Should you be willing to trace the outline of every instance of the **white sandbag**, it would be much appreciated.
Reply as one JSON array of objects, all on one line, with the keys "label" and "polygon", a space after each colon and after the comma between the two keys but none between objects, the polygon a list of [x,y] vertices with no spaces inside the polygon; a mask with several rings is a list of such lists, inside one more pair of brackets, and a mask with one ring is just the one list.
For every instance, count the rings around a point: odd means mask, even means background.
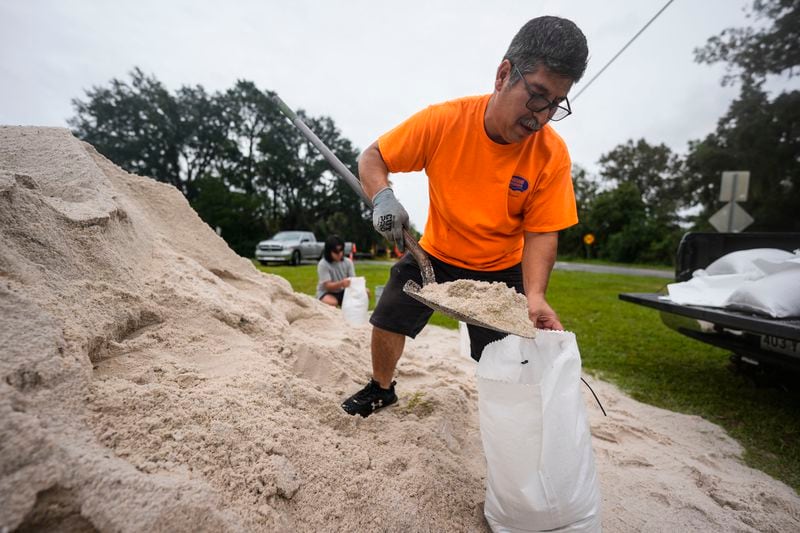
[{"label": "white sandbag", "polygon": [[795,255],[790,259],[777,261],[762,259],[757,259],[753,262],[757,267],[767,275],[772,274],[786,270],[800,269],[800,255]]},{"label": "white sandbag", "polygon": [[345,289],[342,305],[343,316],[347,322],[354,325],[358,325],[366,323],[368,319],[369,296],[366,290],[366,281],[364,277],[352,277],[350,280],[350,286]]},{"label": "white sandbag", "polygon": [[754,281],[745,282],[731,294],[726,303],[727,308],[750,312],[765,314],[774,318],[800,317],[800,268],[791,267]]},{"label": "white sandbag", "polygon": [[754,273],[760,275],[764,273],[753,263],[757,259],[761,259],[769,261],[781,261],[793,258],[794,254],[785,250],[773,248],[756,248],[732,252],[719,258],[706,267],[704,270],[707,275],[713,276],[731,274],[743,274]]},{"label": "white sandbag", "polygon": [[581,361],[575,337],[573,333],[541,330],[534,340],[511,335],[484,348],[476,373],[479,395],[480,430],[487,463],[487,484],[484,513],[491,528],[496,532],[532,532],[536,531],[591,532],[601,531],[599,488],[585,408],[580,388]]},{"label": "white sandbag", "polygon": [[725,307],[731,294],[751,277],[755,278],[752,272],[744,274],[713,275],[715,276],[702,275],[694,277],[688,281],[668,284],[667,288],[670,300],[675,303],[683,305],[699,305],[711,307]]}]

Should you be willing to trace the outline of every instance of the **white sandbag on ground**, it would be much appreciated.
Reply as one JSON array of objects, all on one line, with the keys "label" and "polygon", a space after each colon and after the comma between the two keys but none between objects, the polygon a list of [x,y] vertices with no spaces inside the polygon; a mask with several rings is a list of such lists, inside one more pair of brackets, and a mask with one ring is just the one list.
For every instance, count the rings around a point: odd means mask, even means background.
[{"label": "white sandbag on ground", "polygon": [[580,389],[581,362],[574,334],[568,332],[540,331],[534,340],[511,336],[486,346],[477,369],[481,434],[487,463],[487,485],[484,513],[493,531],[600,531],[600,495],[586,414]]}]

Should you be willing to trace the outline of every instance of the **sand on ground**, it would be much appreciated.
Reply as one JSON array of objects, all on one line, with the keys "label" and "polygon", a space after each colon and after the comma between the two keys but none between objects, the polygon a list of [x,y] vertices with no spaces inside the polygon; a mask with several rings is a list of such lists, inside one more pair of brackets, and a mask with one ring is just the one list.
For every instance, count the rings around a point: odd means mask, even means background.
[{"label": "sand on ground", "polygon": [[[341,400],[364,384],[369,375],[369,328],[347,326],[339,311],[293,291],[284,279],[258,272],[249,261],[238,256],[197,216],[176,188],[124,172],[64,129],[0,126],[0,530],[103,531],[487,531],[482,514],[486,469],[481,449],[473,362],[459,351],[459,332],[430,327],[408,345],[397,372],[399,404],[368,418],[347,416],[338,406]],[[800,497],[788,486],[742,464],[742,448],[720,428],[697,417],[672,413],[633,401],[610,384],[588,378],[610,415],[604,418],[587,391],[585,396],[602,494],[605,531],[799,531]]]}]

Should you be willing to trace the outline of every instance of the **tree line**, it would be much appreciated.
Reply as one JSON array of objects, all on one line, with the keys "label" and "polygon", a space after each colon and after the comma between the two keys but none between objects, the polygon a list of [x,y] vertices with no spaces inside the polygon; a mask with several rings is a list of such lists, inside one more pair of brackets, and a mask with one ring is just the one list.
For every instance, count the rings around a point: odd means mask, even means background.
[{"label": "tree line", "polygon": [[[763,86],[768,75],[793,75],[800,62],[800,3],[795,0],[755,0],[750,12],[768,22],[762,29],[736,28],[726,30],[695,51],[695,60],[702,63],[727,62],[728,73],[721,83],[739,83],[740,93],[710,135],[690,142],[686,154],[674,154],[668,146],[638,139],[616,146],[600,158],[597,176],[576,165],[572,173],[581,222],[561,234],[559,253],[568,256],[590,255],[614,261],[672,263],[679,238],[687,229],[711,231],[707,218],[721,206],[718,200],[721,171],[752,169],[747,210],[756,220],[747,231],[800,231],[800,124],[800,91],[783,91],[772,99]],[[221,229],[222,236],[237,253],[250,258],[256,242],[281,229],[309,229],[322,238],[335,232],[364,250],[386,244],[372,228],[370,210],[344,182],[337,178],[317,150],[286,120],[270,99],[272,92],[259,90],[252,82],[242,80],[226,91],[209,93],[200,85],[169,92],[160,81],[136,68],[130,74],[130,82],[114,79],[107,86],[91,88],[84,99],[72,100],[76,115],[68,121],[76,136],[94,145],[98,151],[126,170],[172,184],[180,190],[205,222]],[[347,167],[355,170],[359,151],[341,134],[330,117],[309,117],[302,110],[297,113]],[[589,251],[583,239],[590,232],[596,238]]]},{"label": "tree line", "polygon": [[728,66],[722,84],[739,84],[741,90],[724,116],[719,119],[716,130],[702,139],[690,141],[686,155],[675,154],[665,144],[652,144],[643,139],[631,140],[612,149],[599,159],[599,176],[590,176],[582,168],[573,168],[573,176],[581,223],[565,231],[560,240],[559,253],[581,257],[589,252],[582,238],[590,233],[596,238],[590,252],[596,256],[614,261],[672,263],[681,236],[686,230],[715,231],[707,220],[723,205],[719,200],[721,172],[733,170],[751,170],[746,209],[756,221],[745,231],[800,231],[800,98],[800,91],[784,91],[771,98],[764,87],[768,75],[794,76],[800,61],[800,3],[796,0],[755,0],[750,8],[750,18],[763,21],[761,28],[730,28],[709,39],[704,46],[695,50],[695,61],[708,64],[723,62]]},{"label": "tree line", "polygon": [[[108,86],[87,90],[86,100],[72,100],[76,113],[69,121],[75,135],[95,146],[99,152],[129,172],[151,177],[178,187],[204,221],[214,228],[220,228],[222,236],[238,254],[251,258],[256,243],[282,229],[311,229],[321,240],[333,232],[355,242],[359,248],[368,249],[381,237],[372,230],[369,209],[345,183],[336,177],[320,154],[280,112],[270,98],[273,93],[259,89],[250,81],[239,81],[227,91],[209,93],[201,86],[183,87],[171,94],[161,82],[137,68],[130,72],[130,82],[113,79]],[[359,151],[340,132],[329,117],[309,117],[302,110],[297,113],[344,164],[354,170]]]}]

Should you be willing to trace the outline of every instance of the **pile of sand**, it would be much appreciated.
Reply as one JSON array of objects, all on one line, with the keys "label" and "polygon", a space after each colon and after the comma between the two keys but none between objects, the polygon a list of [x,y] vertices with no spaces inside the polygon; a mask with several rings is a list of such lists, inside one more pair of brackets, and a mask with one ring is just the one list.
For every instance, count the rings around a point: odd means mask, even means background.
[{"label": "pile of sand", "polygon": [[[1,127],[0,140],[0,529],[88,531],[195,531],[290,530],[483,531],[484,463],[480,444],[473,362],[459,353],[458,333],[429,327],[408,348],[398,370],[399,404],[367,419],[345,415],[339,407],[341,399],[361,386],[369,374],[369,329],[347,327],[338,311],[294,292],[283,279],[259,273],[247,260],[238,257],[200,220],[175,188],[125,173],[62,129]],[[698,418],[675,414],[636,403],[605,383],[591,381],[611,415],[604,419],[587,397],[604,502],[603,521],[607,531],[788,531],[800,528],[800,500],[790,488],[740,463],[741,448],[718,428]]]}]

